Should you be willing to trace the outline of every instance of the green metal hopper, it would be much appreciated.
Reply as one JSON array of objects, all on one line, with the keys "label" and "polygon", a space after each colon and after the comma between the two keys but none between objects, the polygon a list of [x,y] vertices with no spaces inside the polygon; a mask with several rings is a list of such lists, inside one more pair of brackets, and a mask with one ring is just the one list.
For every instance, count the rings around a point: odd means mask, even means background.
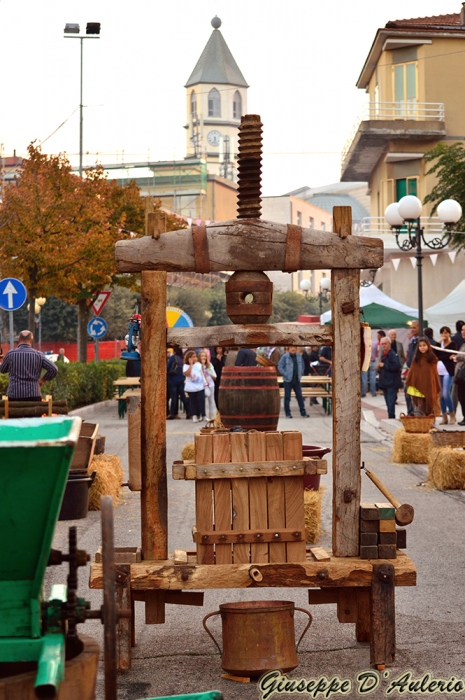
[{"label": "green metal hopper", "polygon": [[[6,420],[0,422],[0,662],[39,661],[36,685],[54,685],[54,679],[60,681],[64,673],[64,633],[50,625],[45,633],[42,615],[42,591],[43,581],[73,453],[79,437],[81,419],[74,417],[57,417],[59,418]],[[53,586],[49,605],[58,610],[66,601],[66,586]]]}]

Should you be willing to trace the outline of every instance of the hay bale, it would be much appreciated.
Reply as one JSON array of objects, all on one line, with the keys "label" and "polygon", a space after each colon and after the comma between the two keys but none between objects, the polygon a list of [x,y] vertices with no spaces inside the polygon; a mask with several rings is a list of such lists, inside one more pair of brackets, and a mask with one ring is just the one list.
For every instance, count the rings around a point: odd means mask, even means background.
[{"label": "hay bale", "polygon": [[404,428],[399,428],[394,435],[393,442],[393,450],[391,458],[391,462],[403,463],[426,464],[428,461],[429,454],[434,445],[431,437],[429,433],[407,433]]},{"label": "hay bale", "polygon": [[96,470],[96,476],[89,493],[89,510],[100,510],[100,499],[102,495],[107,495],[112,496],[114,506],[118,505],[120,494],[121,485],[123,481],[124,475],[120,459],[117,455],[102,454],[94,456],[88,468],[89,474]]},{"label": "hay bale", "polygon": [[322,500],[325,487],[321,486],[318,491],[308,490],[304,490],[304,506],[306,533],[306,542],[312,544],[316,543],[320,537],[321,529],[321,522]]},{"label": "hay bale", "polygon": [[461,449],[454,449],[447,447],[445,448],[433,448],[430,452],[428,464],[428,479],[438,490],[450,490],[465,489],[465,451]]},{"label": "hay bale", "polygon": [[190,461],[195,459],[195,447],[194,443],[186,443],[182,450],[181,456],[184,461]]}]

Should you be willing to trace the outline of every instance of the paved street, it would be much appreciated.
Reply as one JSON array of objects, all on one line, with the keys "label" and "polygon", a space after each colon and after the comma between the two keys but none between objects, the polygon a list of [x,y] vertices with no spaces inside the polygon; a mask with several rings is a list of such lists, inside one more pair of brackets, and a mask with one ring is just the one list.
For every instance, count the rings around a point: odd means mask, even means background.
[{"label": "paved street", "polygon": [[[428,470],[424,465],[396,465],[390,462],[391,435],[378,427],[384,405],[383,396],[363,398],[364,418],[362,425],[362,459],[381,479],[402,503],[411,503],[415,509],[415,520],[407,529],[407,553],[415,562],[418,572],[418,587],[396,589],[397,653],[395,664],[388,669],[389,675],[369,697],[382,698],[388,683],[410,670],[416,680],[429,671],[434,678],[465,678],[465,588],[463,584],[465,553],[463,533],[465,498],[462,492],[438,492],[422,485]],[[241,684],[222,679],[219,653],[202,627],[202,618],[222,603],[240,600],[275,599],[293,600],[297,606],[308,608],[307,590],[303,589],[256,589],[206,591],[204,607],[167,606],[166,623],[160,626],[145,626],[143,603],[136,603],[136,646],[133,651],[133,669],[119,676],[119,699],[126,700],[214,689],[220,689],[227,700],[261,698],[255,683]],[[311,609],[314,621],[299,650],[299,667],[289,675],[294,678],[314,679],[323,676],[350,680],[353,688],[346,697],[359,697],[356,675],[370,669],[368,645],[355,642],[354,625],[338,623],[335,605],[319,605]],[[171,463],[180,456],[183,444],[193,441],[194,425],[185,419],[168,423],[169,550],[192,547],[191,528],[194,521],[193,483],[171,480]],[[86,420],[100,423],[100,433],[106,436],[106,453],[119,455],[127,474],[127,421],[118,419],[116,402],[96,407],[94,414],[87,411]],[[300,418],[295,404],[292,421],[282,415],[277,429],[297,429],[303,432],[304,443],[331,446],[332,418],[324,413],[321,405],[309,407],[310,419]],[[140,545],[139,494],[124,489],[122,501],[115,511],[116,546]],[[77,521],[79,545],[93,554],[100,543],[100,515],[91,511],[86,519]],[[323,533],[320,545],[331,547],[331,469],[321,482],[326,488],[323,504]],[[80,592],[96,607],[101,604],[102,592],[88,590],[86,574],[80,573]],[[362,477],[362,501],[385,500],[367,477]],[[54,547],[65,548],[69,522],[58,522]],[[102,626],[91,620],[81,630],[102,642]],[[65,567],[56,567],[48,579],[65,583]],[[296,634],[303,629],[303,615],[296,612]],[[211,628],[221,639],[220,624],[217,617]],[[102,670],[98,682],[98,699],[103,698]],[[406,692],[400,697],[411,698],[419,696]]]}]

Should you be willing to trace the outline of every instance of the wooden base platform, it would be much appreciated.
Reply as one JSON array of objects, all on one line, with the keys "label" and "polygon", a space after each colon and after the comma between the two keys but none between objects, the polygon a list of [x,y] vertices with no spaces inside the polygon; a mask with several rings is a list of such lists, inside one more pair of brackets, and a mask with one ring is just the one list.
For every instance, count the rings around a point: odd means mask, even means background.
[{"label": "wooden base platform", "polygon": [[[414,562],[399,549],[395,560],[363,560],[358,557],[342,558],[333,557],[330,550],[316,547],[308,548],[306,562],[272,564],[196,564],[195,550],[176,550],[171,559],[117,565],[117,600],[134,609],[134,601],[144,601],[146,608],[146,624],[165,623],[165,604],[203,605],[203,589],[251,588],[266,587],[309,588],[309,605],[332,604],[337,605],[337,617],[340,623],[355,623],[356,641],[370,643],[370,663],[376,666],[383,666],[395,660],[395,586],[416,586],[416,571]],[[131,662],[131,647],[135,642],[134,615],[131,620],[121,620],[118,624],[118,669],[128,669]],[[103,588],[102,563],[92,562],[89,587],[96,589]]]}]

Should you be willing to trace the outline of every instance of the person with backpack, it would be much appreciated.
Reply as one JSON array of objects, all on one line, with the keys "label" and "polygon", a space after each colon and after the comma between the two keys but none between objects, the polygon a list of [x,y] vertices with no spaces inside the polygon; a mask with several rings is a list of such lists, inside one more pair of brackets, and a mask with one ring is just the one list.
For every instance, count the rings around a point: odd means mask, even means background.
[{"label": "person with backpack", "polygon": [[191,417],[189,411],[189,404],[184,389],[183,358],[183,353],[181,348],[177,348],[174,353],[169,358],[167,364],[167,372],[168,390],[170,401],[170,408],[167,420],[179,419],[178,411],[179,407],[179,400],[181,400],[185,410],[187,420]]}]

